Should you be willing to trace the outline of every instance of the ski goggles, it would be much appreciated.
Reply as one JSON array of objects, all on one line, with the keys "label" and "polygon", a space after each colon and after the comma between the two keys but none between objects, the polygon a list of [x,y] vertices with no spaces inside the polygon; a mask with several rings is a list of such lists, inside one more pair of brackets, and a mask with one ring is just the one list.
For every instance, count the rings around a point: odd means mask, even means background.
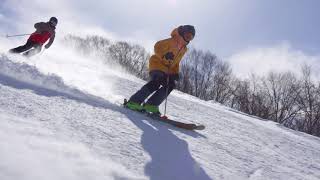
[{"label": "ski goggles", "polygon": [[53,21],[49,21],[50,25],[56,27],[57,23],[58,22]]},{"label": "ski goggles", "polygon": [[187,42],[189,43],[192,39],[193,41],[194,35],[193,37],[192,33],[188,32],[184,34],[183,39]]}]

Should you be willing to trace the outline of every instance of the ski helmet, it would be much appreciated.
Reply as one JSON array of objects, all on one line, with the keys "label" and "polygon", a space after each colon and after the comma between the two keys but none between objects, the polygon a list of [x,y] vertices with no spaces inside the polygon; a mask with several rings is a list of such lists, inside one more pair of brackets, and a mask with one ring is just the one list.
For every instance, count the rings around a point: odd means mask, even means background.
[{"label": "ski helmet", "polygon": [[57,25],[58,21],[59,20],[55,17],[51,17],[49,21],[50,25],[54,26],[55,27]]},{"label": "ski helmet", "polygon": [[[195,30],[194,26],[190,25],[181,25],[183,26],[179,26],[178,31],[179,35],[187,42],[188,42],[194,38],[195,34]],[[191,34],[192,36],[193,37],[188,37],[187,39],[186,34]]]}]

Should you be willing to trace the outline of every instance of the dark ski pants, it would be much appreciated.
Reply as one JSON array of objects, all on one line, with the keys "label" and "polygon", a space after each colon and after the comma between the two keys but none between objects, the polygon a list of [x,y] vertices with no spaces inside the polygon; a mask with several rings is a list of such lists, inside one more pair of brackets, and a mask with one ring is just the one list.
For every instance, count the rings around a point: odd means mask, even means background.
[{"label": "dark ski pants", "polygon": [[[143,103],[152,93],[152,96],[147,100],[146,104],[148,104],[158,106],[162,103],[175,87],[175,80],[178,80],[178,75],[169,75],[169,84],[167,81],[168,75],[161,71],[151,71],[150,74],[151,80],[133,95],[131,97],[129,101],[135,102],[140,104]],[[168,89],[168,95],[167,92],[167,87]]]},{"label": "dark ski pants", "polygon": [[[31,56],[39,53],[40,52],[41,52],[42,45],[38,43],[34,42],[30,40],[28,40],[26,44],[22,46],[17,47],[10,50],[8,51],[11,53],[20,53],[25,52],[25,53],[22,54],[29,57]],[[28,51],[26,52],[24,51]]]}]

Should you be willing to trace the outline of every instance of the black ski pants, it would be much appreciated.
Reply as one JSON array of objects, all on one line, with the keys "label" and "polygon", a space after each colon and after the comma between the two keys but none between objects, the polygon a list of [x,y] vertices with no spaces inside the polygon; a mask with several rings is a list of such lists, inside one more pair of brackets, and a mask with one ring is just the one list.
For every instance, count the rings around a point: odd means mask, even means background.
[{"label": "black ski pants", "polygon": [[[150,74],[150,79],[152,79],[133,95],[131,97],[129,101],[135,102],[140,104],[145,102],[147,98],[147,100],[146,104],[154,105],[158,106],[162,103],[175,87],[175,81],[179,78],[177,74],[173,75],[168,75],[165,73],[161,71],[151,71]],[[151,95],[150,99],[148,97]],[[169,82],[168,80],[167,78],[169,78]],[[168,91],[167,93],[167,89],[168,87]]]},{"label": "black ski pants", "polygon": [[[41,52],[42,45],[38,43],[34,42],[30,40],[28,40],[25,45],[20,46],[12,49],[8,51],[11,53],[20,53],[25,52],[25,53],[22,54],[26,56],[31,56],[36,54],[40,52]],[[26,52],[24,51],[28,51]]]}]

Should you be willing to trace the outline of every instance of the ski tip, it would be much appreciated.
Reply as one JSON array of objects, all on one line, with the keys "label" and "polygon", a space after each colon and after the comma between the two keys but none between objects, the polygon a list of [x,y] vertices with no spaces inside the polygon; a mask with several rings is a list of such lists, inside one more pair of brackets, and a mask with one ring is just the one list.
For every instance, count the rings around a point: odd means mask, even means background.
[{"label": "ski tip", "polygon": [[203,125],[197,125],[195,129],[196,130],[204,130],[205,128],[205,126]]}]

